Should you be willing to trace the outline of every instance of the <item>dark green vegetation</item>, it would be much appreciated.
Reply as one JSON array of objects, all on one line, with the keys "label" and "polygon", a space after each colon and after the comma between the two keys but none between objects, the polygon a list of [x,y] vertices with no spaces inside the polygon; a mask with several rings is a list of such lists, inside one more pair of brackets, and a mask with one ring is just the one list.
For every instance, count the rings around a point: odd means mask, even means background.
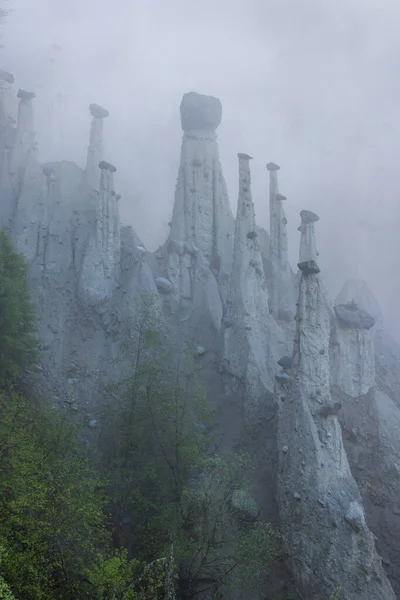
[{"label": "dark green vegetation", "polygon": [[249,464],[244,454],[222,458],[213,447],[212,415],[206,399],[197,388],[194,368],[184,352],[175,363],[166,351],[166,339],[151,298],[145,298],[132,327],[131,342],[121,349],[121,378],[105,387],[99,420],[102,425],[88,446],[85,430],[66,413],[27,389],[26,378],[39,359],[34,311],[29,299],[25,260],[14,250],[7,233],[0,232],[0,598],[23,600],[73,600],[87,599],[112,600],[167,600],[199,597],[206,589],[216,598],[224,598],[228,588],[247,600],[262,598],[267,585],[268,570],[278,551],[278,535],[269,524],[261,521],[248,484]]}]

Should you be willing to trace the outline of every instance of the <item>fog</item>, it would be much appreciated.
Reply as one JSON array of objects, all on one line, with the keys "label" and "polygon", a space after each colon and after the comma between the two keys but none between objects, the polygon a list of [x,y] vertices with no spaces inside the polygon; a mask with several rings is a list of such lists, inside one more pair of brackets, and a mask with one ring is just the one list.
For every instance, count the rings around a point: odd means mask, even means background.
[{"label": "fog", "polygon": [[117,165],[117,191],[123,194],[120,205],[123,222],[131,224],[151,250],[165,240],[171,215],[181,139],[179,108],[182,94],[191,90],[220,97],[223,104],[223,121],[218,131],[222,163],[234,212],[237,198],[237,152],[247,152],[254,157],[252,164],[253,193],[258,224],[268,227],[268,175],[264,164],[271,160],[280,164],[280,189],[286,196],[291,261],[295,267],[298,244],[299,210],[312,209],[322,217],[317,229],[323,275],[333,297],[348,277],[366,278],[382,305],[387,326],[400,338],[400,321],[397,316],[400,276],[397,267],[400,186],[399,169],[400,145],[400,39],[398,32],[400,5],[397,0],[114,0],[7,0],[13,11],[2,29],[1,68],[15,73],[16,85],[36,92],[35,110],[41,160],[68,159],[84,164],[90,125],[89,102],[100,103],[111,112],[105,123],[106,159]]}]

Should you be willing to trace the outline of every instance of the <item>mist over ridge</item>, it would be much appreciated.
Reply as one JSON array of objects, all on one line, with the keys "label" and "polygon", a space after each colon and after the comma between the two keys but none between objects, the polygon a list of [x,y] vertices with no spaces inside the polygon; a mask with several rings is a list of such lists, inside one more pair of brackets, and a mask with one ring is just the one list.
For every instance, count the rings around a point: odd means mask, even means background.
[{"label": "mist over ridge", "polygon": [[116,182],[121,195],[121,221],[131,224],[151,250],[165,240],[172,209],[181,135],[178,109],[182,94],[191,89],[219,97],[223,105],[223,121],[218,131],[222,162],[233,210],[237,200],[237,151],[252,153],[252,177],[257,223],[268,227],[268,179],[264,164],[271,159],[281,165],[280,184],[287,201],[290,259],[294,266],[297,257],[299,212],[302,208],[316,210],[321,217],[319,247],[324,278],[333,296],[349,276],[367,279],[383,307],[385,318],[394,328],[399,285],[396,281],[394,260],[398,250],[398,191],[397,162],[400,141],[397,74],[399,43],[396,29],[400,8],[393,0],[377,4],[360,0],[319,3],[315,0],[301,2],[231,2],[143,1],[130,2],[121,0],[110,7],[103,0],[65,3],[48,0],[8,0],[13,12],[3,27],[2,68],[14,72],[17,86],[36,91],[35,114],[41,159],[69,159],[84,165],[90,125],[87,104],[96,101],[111,111],[105,127],[106,157],[119,167]]}]

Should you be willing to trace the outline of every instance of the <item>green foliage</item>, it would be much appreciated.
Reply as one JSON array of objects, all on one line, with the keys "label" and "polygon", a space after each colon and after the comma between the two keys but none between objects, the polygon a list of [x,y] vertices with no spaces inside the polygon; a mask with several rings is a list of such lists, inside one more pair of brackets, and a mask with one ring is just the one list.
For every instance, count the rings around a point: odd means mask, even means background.
[{"label": "green foliage", "polygon": [[114,556],[106,559],[100,556],[94,568],[88,572],[88,578],[96,593],[97,600],[164,600],[165,580],[165,561],[161,559],[151,564],[145,564],[135,559],[128,560],[127,551],[115,551]]},{"label": "green foliage", "polygon": [[240,566],[238,570],[238,580],[241,584],[245,584],[250,581],[262,581],[270,566],[275,559],[279,556],[280,550],[280,537],[276,529],[273,528],[271,524],[260,521],[255,521],[248,529],[246,533],[239,539],[238,548],[238,553],[240,560]]},{"label": "green foliage", "polygon": [[3,392],[0,396],[0,545],[7,549],[6,558],[1,566],[2,575],[18,597],[29,599],[55,598],[83,597],[84,581],[83,575],[99,548],[106,548],[109,537],[106,528],[106,521],[103,510],[105,499],[103,484],[90,468],[78,440],[77,432],[67,418],[41,403],[15,393]]},{"label": "green foliage", "polygon": [[[100,442],[103,453],[102,464],[107,464],[111,481],[110,492],[119,544],[141,560],[151,562],[158,556],[165,556],[169,531],[173,530],[176,562],[179,566],[180,592],[183,597],[189,597],[203,589],[216,590],[234,581],[238,584],[251,574],[254,580],[265,575],[277,551],[277,534],[265,523],[256,523],[231,503],[236,491],[246,489],[249,464],[244,456],[236,455],[224,460],[211,450],[209,430],[212,415],[205,398],[197,389],[195,372],[192,362],[183,354],[175,365],[164,351],[164,336],[151,298],[146,298],[134,324],[131,343],[126,345],[124,359],[130,359],[130,372],[116,383],[106,388],[103,421],[108,424],[103,429]],[[251,544],[257,542],[259,547],[251,553]]]},{"label": "green foliage", "polygon": [[19,377],[26,366],[37,358],[38,343],[35,337],[36,327],[36,322],[33,305],[30,301],[26,262],[23,256],[14,250],[9,234],[3,230],[0,234],[0,387],[4,387],[7,382],[14,381]]},{"label": "green foliage", "polygon": [[72,423],[68,416],[51,407],[47,401],[17,391],[15,384],[27,365],[36,359],[38,346],[34,336],[35,326],[33,307],[29,299],[26,264],[24,258],[14,250],[8,234],[0,231],[0,598],[7,600],[77,600],[91,598],[107,600],[149,600],[164,599],[167,560],[163,559],[149,563],[128,559],[126,552],[115,553],[112,549],[111,522],[106,510],[106,483],[90,465],[80,428]]},{"label": "green foliage", "polygon": [[337,586],[337,587],[335,591],[332,596],[331,596],[329,600],[339,600],[339,595],[342,588],[340,587],[342,586]]},{"label": "green foliage", "polygon": [[[0,599],[5,600],[15,600],[15,598],[6,582],[0,573]],[[4,548],[0,546],[0,568],[1,570],[3,560],[6,555]]]}]

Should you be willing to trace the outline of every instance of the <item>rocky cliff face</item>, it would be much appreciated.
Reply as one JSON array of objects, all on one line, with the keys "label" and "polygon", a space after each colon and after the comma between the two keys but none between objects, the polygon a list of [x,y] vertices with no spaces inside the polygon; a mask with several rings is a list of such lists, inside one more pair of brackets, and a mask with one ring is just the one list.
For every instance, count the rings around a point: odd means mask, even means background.
[{"label": "rocky cliff face", "polygon": [[333,402],[330,391],[330,373],[329,350],[330,328],[329,315],[320,280],[316,257],[314,227],[317,216],[307,211],[301,211],[302,218],[299,268],[302,272],[300,281],[296,320],[297,324],[291,373],[287,378],[279,378],[283,394],[280,409],[278,442],[280,453],[278,484],[278,497],[283,535],[289,552],[293,559],[293,569],[301,590],[307,590],[307,598],[324,598],[340,587],[345,598],[395,598],[375,549],[373,536],[368,527],[360,493],[352,475],[342,440],[342,434],[337,415],[342,407],[339,402]]},{"label": "rocky cliff face", "polygon": [[[170,327],[172,345],[194,348],[202,363],[203,383],[222,415],[220,427],[227,450],[244,438],[244,421],[258,431],[252,442],[257,456],[258,497],[263,515],[279,519],[300,598],[325,600],[338,584],[346,600],[395,598],[377,553],[370,527],[396,592],[400,593],[400,558],[396,549],[400,536],[399,511],[400,348],[384,330],[377,305],[360,285],[352,281],[340,294],[333,310],[320,279],[314,227],[319,217],[310,211],[301,211],[299,273],[295,277],[288,261],[284,197],[278,192],[278,166],[270,162],[270,235],[256,224],[251,192],[250,155],[239,154],[239,195],[236,221],[232,216],[218,153],[216,130],[221,120],[222,109],[220,100],[191,92],[183,97],[181,106],[182,150],[169,238],[156,254],[148,253],[132,228],[120,225],[118,211],[119,197],[115,189],[116,168],[104,159],[103,122],[109,112],[95,104],[90,106],[92,123],[85,170],[68,161],[40,164],[33,122],[33,94],[22,90],[15,95],[12,75],[0,71],[0,221],[11,228],[17,247],[29,260],[33,296],[38,308],[43,345],[42,384],[55,401],[96,416],[99,383],[119,374],[122,342],[133,335],[132,326],[143,292],[151,292]],[[287,356],[294,342],[294,354]]]},{"label": "rocky cliff face", "polygon": [[266,390],[273,392],[274,388],[277,361],[287,348],[287,344],[284,332],[275,321],[269,311],[267,283],[264,272],[258,233],[256,228],[254,207],[251,193],[250,156],[246,154],[239,154],[239,192],[233,252],[233,263],[223,323],[223,360],[227,371],[236,377],[244,384],[247,401],[245,409],[250,413],[256,413],[264,399]]}]

